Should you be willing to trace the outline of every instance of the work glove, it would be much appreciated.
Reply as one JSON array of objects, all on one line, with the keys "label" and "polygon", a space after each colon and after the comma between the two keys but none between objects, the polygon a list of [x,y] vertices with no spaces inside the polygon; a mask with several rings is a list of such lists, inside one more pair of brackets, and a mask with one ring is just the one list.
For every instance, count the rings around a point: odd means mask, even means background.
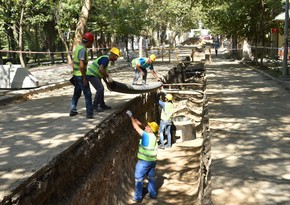
[{"label": "work glove", "polygon": [[159,103],[161,93],[160,92],[156,92],[155,98],[155,102],[158,103]]},{"label": "work glove", "polygon": [[107,78],[108,83],[112,83],[114,81],[109,75]]},{"label": "work glove", "polygon": [[130,118],[132,116],[132,112],[129,110],[127,110],[126,113]]},{"label": "work glove", "polygon": [[162,76],[160,76],[158,81],[161,81],[163,84],[165,82],[165,78]]}]

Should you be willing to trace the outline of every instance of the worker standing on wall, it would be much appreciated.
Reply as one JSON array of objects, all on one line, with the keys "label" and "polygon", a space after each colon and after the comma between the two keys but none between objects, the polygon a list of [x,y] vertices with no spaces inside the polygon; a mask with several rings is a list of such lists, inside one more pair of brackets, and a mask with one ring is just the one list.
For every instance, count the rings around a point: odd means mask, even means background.
[{"label": "worker standing on wall", "polygon": [[146,84],[147,78],[147,68],[149,67],[150,70],[153,76],[159,81],[161,81],[161,78],[159,78],[155,70],[154,71],[153,63],[154,63],[156,59],[156,55],[155,54],[151,54],[149,58],[143,57],[133,59],[131,63],[132,63],[132,67],[134,68],[135,72],[135,73],[132,85],[136,85],[141,74],[142,76],[142,83],[143,85]]},{"label": "worker standing on wall", "polygon": [[104,101],[104,87],[101,81],[102,79],[107,83],[108,81],[112,81],[112,80],[108,73],[109,66],[109,62],[115,62],[118,58],[120,55],[120,51],[118,48],[114,47],[112,48],[111,48],[108,55],[103,55],[99,57],[88,67],[87,72],[86,74],[89,81],[93,86],[96,90],[95,99],[94,97],[93,105],[93,109],[98,112],[105,110],[111,109],[111,106],[106,105]]},{"label": "worker standing on wall", "polygon": [[82,37],[82,44],[78,45],[75,49],[74,54],[73,77],[71,81],[74,85],[74,92],[72,98],[71,105],[70,116],[74,116],[78,114],[77,109],[77,104],[82,92],[84,93],[85,99],[87,118],[93,118],[92,97],[92,95],[89,84],[86,74],[86,70],[88,62],[88,57],[87,48],[91,48],[94,40],[94,37],[92,33],[88,32],[86,32]]},{"label": "worker standing on wall", "polygon": [[132,124],[134,128],[138,133],[141,137],[139,144],[138,155],[137,153],[138,160],[135,167],[135,175],[134,173],[135,181],[135,192],[132,200],[136,202],[142,202],[143,182],[146,176],[148,177],[148,189],[149,197],[154,199],[157,198],[156,182],[155,175],[156,161],[158,146],[157,139],[155,133],[159,130],[157,122],[148,122],[144,130],[139,126],[143,126],[137,119],[133,117],[132,112],[128,110],[126,113],[130,118]]}]

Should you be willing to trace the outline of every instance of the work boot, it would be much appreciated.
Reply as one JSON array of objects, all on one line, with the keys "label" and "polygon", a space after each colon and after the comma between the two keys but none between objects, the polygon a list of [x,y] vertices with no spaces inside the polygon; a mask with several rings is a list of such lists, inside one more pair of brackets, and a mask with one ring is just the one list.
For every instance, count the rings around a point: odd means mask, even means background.
[{"label": "work boot", "polygon": [[92,115],[87,115],[87,117],[86,115],[87,119],[93,119],[95,117]]},{"label": "work boot", "polygon": [[111,106],[103,105],[99,107],[102,108],[100,109],[107,110],[113,108]]},{"label": "work boot", "polygon": [[165,149],[165,146],[160,144],[159,146],[158,144],[158,148],[161,149]]},{"label": "work boot", "polygon": [[105,111],[97,107],[93,107],[93,110],[97,112],[102,112]]},{"label": "work boot", "polygon": [[140,203],[142,202],[142,200],[136,199],[133,197],[132,200],[133,202]]},{"label": "work boot", "polygon": [[70,111],[69,116],[75,116],[79,113],[75,111]]}]

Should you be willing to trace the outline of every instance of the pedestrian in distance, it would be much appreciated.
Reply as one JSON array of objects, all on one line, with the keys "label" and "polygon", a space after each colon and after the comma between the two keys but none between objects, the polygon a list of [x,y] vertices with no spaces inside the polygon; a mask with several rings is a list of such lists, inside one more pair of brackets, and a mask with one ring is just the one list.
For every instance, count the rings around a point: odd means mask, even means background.
[{"label": "pedestrian in distance", "polygon": [[78,114],[77,110],[77,106],[79,98],[81,97],[81,93],[83,92],[85,97],[86,111],[86,117],[89,118],[93,118],[92,97],[92,95],[89,84],[86,74],[86,70],[88,62],[88,57],[87,48],[91,48],[94,40],[94,37],[92,33],[88,32],[87,32],[83,34],[82,39],[82,43],[75,48],[73,62],[74,60],[73,71],[73,77],[71,81],[74,85],[74,90],[72,98],[70,111],[69,115],[74,116]]},{"label": "pedestrian in distance", "polygon": [[111,62],[115,62],[120,56],[120,51],[118,48],[114,47],[112,48],[111,48],[108,55],[103,55],[94,60],[92,64],[88,67],[86,74],[89,81],[96,90],[95,99],[94,97],[93,106],[93,110],[98,111],[96,112],[101,112],[105,110],[111,109],[111,106],[106,105],[104,99],[104,87],[101,81],[102,79],[106,82],[104,83],[109,83],[113,81],[111,77],[109,75],[109,63]]},{"label": "pedestrian in distance", "polygon": [[142,76],[142,84],[145,85],[147,80],[147,68],[149,67],[150,70],[153,76],[159,81],[161,81],[161,78],[159,78],[155,70],[154,71],[153,63],[154,63],[156,59],[156,55],[155,54],[151,54],[149,58],[144,57],[136,58],[131,61],[132,67],[134,68],[135,72],[135,73],[132,85],[136,85],[141,74]]},{"label": "pedestrian in distance", "polygon": [[131,111],[127,110],[126,114],[130,117],[133,128],[137,131],[141,138],[139,142],[139,147],[137,156],[138,160],[135,167],[135,175],[134,173],[135,181],[135,191],[132,200],[136,202],[142,202],[143,186],[144,180],[147,175],[148,181],[148,189],[149,197],[154,199],[157,198],[156,181],[155,177],[156,161],[158,146],[157,139],[155,134],[159,128],[157,122],[148,122],[144,130],[141,127],[142,123],[133,116]]},{"label": "pedestrian in distance", "polygon": [[217,56],[218,53],[219,43],[220,42],[216,41],[214,43],[215,55]]},{"label": "pedestrian in distance", "polygon": [[[170,94],[163,93],[165,94],[165,100],[163,101],[159,99],[159,101],[158,102],[161,107],[161,116],[160,127],[159,131],[160,143],[159,147],[160,149],[169,148],[172,146],[171,131],[172,120],[173,108],[173,96]],[[167,137],[167,142],[166,147],[164,144],[164,130]]]}]

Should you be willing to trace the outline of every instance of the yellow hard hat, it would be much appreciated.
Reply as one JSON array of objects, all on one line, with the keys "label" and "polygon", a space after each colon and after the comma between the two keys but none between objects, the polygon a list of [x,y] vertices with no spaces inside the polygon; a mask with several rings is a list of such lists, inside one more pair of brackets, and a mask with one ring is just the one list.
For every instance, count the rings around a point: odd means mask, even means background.
[{"label": "yellow hard hat", "polygon": [[173,99],[173,96],[170,94],[166,94],[165,97],[167,99],[170,101],[174,100]]},{"label": "yellow hard hat", "polygon": [[151,54],[150,57],[150,59],[154,62],[156,59],[156,55],[155,54]]},{"label": "yellow hard hat", "polygon": [[151,129],[154,133],[158,131],[159,127],[157,123],[155,122],[148,122],[148,126],[149,125]]},{"label": "yellow hard hat", "polygon": [[120,56],[120,50],[118,48],[114,47],[112,47],[109,52],[114,54],[118,56],[119,58]]}]

